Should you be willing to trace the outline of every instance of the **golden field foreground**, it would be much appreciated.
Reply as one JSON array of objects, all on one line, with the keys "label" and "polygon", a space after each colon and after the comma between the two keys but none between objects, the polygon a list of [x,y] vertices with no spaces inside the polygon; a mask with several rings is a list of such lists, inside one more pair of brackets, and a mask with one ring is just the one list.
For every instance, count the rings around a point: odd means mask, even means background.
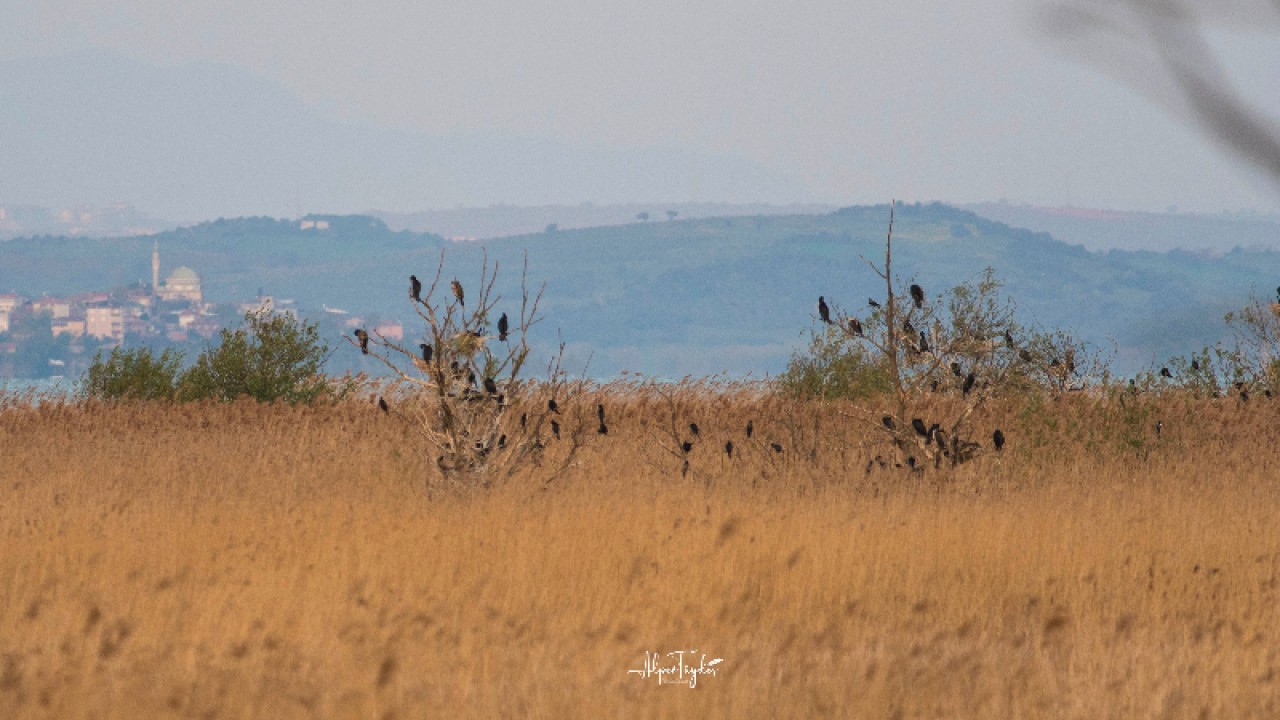
[{"label": "golden field foreground", "polygon": [[[866,472],[871,425],[850,420],[854,405],[805,403],[738,392],[691,391],[681,407],[702,428],[688,477],[661,447],[664,405],[643,395],[605,395],[610,434],[591,438],[570,469],[553,477],[536,468],[486,492],[426,491],[437,470],[408,426],[365,402],[310,408],[236,403],[205,405],[6,404],[0,412],[0,718],[590,718],[697,717],[1239,718],[1280,716],[1280,400],[1076,399],[995,408],[1009,446],[950,473]],[[689,688],[641,675],[646,653],[694,649],[721,662]],[[738,443],[732,460],[722,452],[725,438]]]}]

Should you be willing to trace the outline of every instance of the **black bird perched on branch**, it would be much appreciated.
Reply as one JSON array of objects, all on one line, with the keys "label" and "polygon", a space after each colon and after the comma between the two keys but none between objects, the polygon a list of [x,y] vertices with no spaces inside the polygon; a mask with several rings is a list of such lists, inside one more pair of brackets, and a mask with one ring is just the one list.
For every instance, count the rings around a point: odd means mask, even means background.
[{"label": "black bird perched on branch", "polygon": [[1011,347],[1015,344],[1014,339],[1010,331],[1006,330],[1004,333],[1004,338],[1006,342],[1007,346]]},{"label": "black bird perched on branch", "polygon": [[920,352],[925,353],[930,352],[930,347],[926,335],[925,331],[920,331],[919,338],[920,338],[919,347]]},{"label": "black bird perched on branch", "polygon": [[903,328],[904,332],[910,335],[914,335],[916,331],[915,328],[909,319],[904,321]]},{"label": "black bird perched on branch", "polygon": [[432,358],[433,350],[432,346],[425,343],[420,343],[419,346],[422,353],[422,359],[425,364],[429,364]]},{"label": "black bird perched on branch", "polygon": [[920,285],[916,284],[912,284],[910,287],[910,293],[916,308],[919,309],[923,307],[925,296],[924,291]]},{"label": "black bird perched on branch", "polygon": [[362,329],[356,329],[354,332],[355,337],[358,339],[360,348],[363,354],[369,354],[368,346],[369,338],[368,333]]},{"label": "black bird perched on branch", "polygon": [[453,294],[460,304],[465,308],[464,292],[463,287],[460,282],[455,279],[451,281],[451,289]]},{"label": "black bird perched on branch", "polygon": [[896,424],[893,417],[889,415],[882,416],[882,423],[884,427],[891,431],[896,430]]},{"label": "black bird perched on branch", "polygon": [[730,440],[726,442],[724,448],[726,455],[731,459],[733,455],[734,447],[734,443]]},{"label": "black bird perched on branch", "polygon": [[1162,367],[1160,371],[1160,375],[1165,378],[1173,378],[1172,374],[1168,367]]},{"label": "black bird perched on branch", "polygon": [[950,368],[953,374],[957,377],[963,377],[964,373],[962,367],[959,362],[950,362]]},{"label": "black bird perched on branch", "polygon": [[974,373],[971,372],[967,374],[962,390],[963,395],[967,396],[974,386],[976,378]]},{"label": "black bird perched on branch", "polygon": [[379,396],[378,401],[378,406],[381,411],[385,413],[389,413],[389,406],[384,397]]},{"label": "black bird perched on branch", "polygon": [[489,376],[483,379],[483,385],[485,392],[495,397],[498,393],[498,389],[495,380]]},{"label": "black bird perched on branch", "polygon": [[410,296],[414,301],[421,302],[421,294],[422,284],[416,277],[416,275],[410,275]]},{"label": "black bird perched on branch", "polygon": [[868,298],[868,306],[874,309],[882,307],[876,300],[872,298]]},{"label": "black bird perched on branch", "polygon": [[689,426],[691,432],[696,438],[700,433],[700,429],[696,423],[690,423]]},{"label": "black bird perched on branch", "polygon": [[1190,366],[1192,371],[1200,371],[1200,366],[1197,360],[1193,359]]},{"label": "black bird perched on branch", "polygon": [[923,420],[919,418],[915,418],[911,420],[913,428],[917,434],[923,437],[929,437],[929,432]]},{"label": "black bird perched on branch", "polygon": [[818,303],[818,310],[821,321],[830,325],[831,321],[829,307],[825,301],[824,296],[820,296]]},{"label": "black bird perched on branch", "polygon": [[753,420],[749,420],[746,426],[745,431],[745,436],[749,439],[753,436],[754,428]]},{"label": "black bird perched on branch", "polygon": [[692,449],[693,445],[691,441],[682,441],[681,449],[684,454],[689,453]]},{"label": "black bird perched on branch", "polygon": [[999,452],[1001,451],[1005,443],[1005,437],[1002,431],[997,428],[993,434],[993,442],[995,449]]},{"label": "black bird perched on branch", "polygon": [[556,439],[560,439],[560,426],[558,422],[554,420],[551,420],[550,423],[553,435]]},{"label": "black bird perched on branch", "polygon": [[603,425],[605,421],[605,410],[603,404],[597,404],[597,415],[599,422]]},{"label": "black bird perched on branch", "polygon": [[497,327],[499,335],[499,341],[506,341],[508,336],[509,326],[508,315],[504,312],[500,317],[497,324]]},{"label": "black bird perched on branch", "polygon": [[861,322],[856,318],[852,317],[848,319],[848,327],[851,334],[857,337],[863,336],[864,332]]},{"label": "black bird perched on branch", "polygon": [[556,414],[560,414],[558,404],[554,398],[548,400],[547,406],[550,411]]},{"label": "black bird perched on branch", "polygon": [[774,452],[779,454],[783,452],[783,446],[779,443],[775,442],[771,443],[771,447]]}]

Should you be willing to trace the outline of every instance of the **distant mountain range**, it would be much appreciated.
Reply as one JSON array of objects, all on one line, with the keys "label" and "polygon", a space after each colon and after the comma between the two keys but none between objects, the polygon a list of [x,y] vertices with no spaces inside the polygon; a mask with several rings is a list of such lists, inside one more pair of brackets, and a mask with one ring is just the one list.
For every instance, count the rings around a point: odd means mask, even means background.
[{"label": "distant mountain range", "polygon": [[[443,277],[476,283],[484,253],[502,266],[498,291],[510,304],[518,294],[518,272],[527,252],[530,284],[547,283],[537,341],[544,351],[564,339],[578,364],[590,359],[591,374],[607,377],[625,369],[663,376],[778,373],[815,325],[814,308],[818,294],[856,313],[883,290],[861,259],[882,257],[888,207],[850,207],[832,213],[655,220],[615,226],[540,232],[482,242],[450,242],[435,234],[391,230],[383,221],[367,216],[326,216],[328,230],[302,229],[299,222],[259,218],[216,221],[147,237],[20,239],[0,243],[0,289],[35,296],[108,288],[149,279],[152,242],[159,242],[163,275],[181,264],[195,269],[203,277],[206,299],[218,302],[244,301],[260,291],[294,299],[303,310],[318,315],[322,304],[381,319],[400,319],[413,334],[415,317],[407,302],[407,276],[432,277],[442,250],[447,258]],[[933,293],[978,277],[985,267],[993,267],[1024,323],[1070,328],[1107,348],[1114,339],[1120,372],[1134,372],[1170,355],[1190,352],[1224,337],[1223,313],[1244,306],[1252,292],[1269,296],[1280,282],[1280,252],[1238,249],[1216,255],[1186,252],[1095,252],[944,205],[899,206],[895,228],[895,270]],[[377,371],[356,353],[341,354],[340,362]]]}]

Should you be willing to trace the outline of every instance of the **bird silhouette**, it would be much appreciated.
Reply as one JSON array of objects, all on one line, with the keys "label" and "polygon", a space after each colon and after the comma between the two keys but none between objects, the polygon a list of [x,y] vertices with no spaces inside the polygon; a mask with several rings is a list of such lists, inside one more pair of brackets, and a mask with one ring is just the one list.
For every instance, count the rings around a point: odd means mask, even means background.
[{"label": "bird silhouette", "polygon": [[560,414],[560,410],[558,404],[554,398],[548,400],[547,406],[550,411],[556,414]]},{"label": "bird silhouette", "polygon": [[556,439],[560,439],[560,426],[558,422],[554,420],[551,420],[550,423],[553,435]]},{"label": "bird silhouette", "polygon": [[784,448],[780,443],[775,442],[770,444],[771,449],[776,453],[782,453]]},{"label": "bird silhouette", "polygon": [[924,331],[920,331],[919,338],[920,338],[919,347],[920,352],[926,353],[930,352],[930,346],[927,340],[926,334]]},{"label": "bird silhouette", "polygon": [[962,390],[963,395],[968,396],[974,385],[976,380],[974,372],[971,372],[967,374]]},{"label": "bird silhouette", "polygon": [[389,406],[385,399],[381,395],[378,399],[378,406],[380,410],[384,413],[389,413]]},{"label": "bird silhouette", "polygon": [[497,325],[499,336],[499,341],[506,341],[508,336],[509,326],[508,318],[506,313],[503,313],[499,319]]},{"label": "bird silhouette", "polygon": [[919,435],[923,437],[929,437],[929,432],[923,420],[919,418],[914,418],[911,422],[914,431]]},{"label": "bird silhouette", "polygon": [[733,455],[734,447],[734,443],[730,440],[725,442],[724,448],[726,455],[731,459]]},{"label": "bird silhouette", "polygon": [[1001,451],[1005,443],[1005,437],[1003,432],[997,428],[993,434],[993,443],[997,452]]},{"label": "bird silhouette", "polygon": [[486,393],[497,396],[498,390],[495,380],[490,377],[485,377],[483,383],[483,385]]},{"label": "bird silhouette", "polygon": [[422,355],[422,360],[424,364],[429,364],[432,358],[433,350],[432,346],[425,343],[420,343],[419,345]]},{"label": "bird silhouette", "polygon": [[964,373],[961,364],[957,362],[950,363],[950,368],[954,376],[959,377],[963,377]]},{"label": "bird silhouette", "polygon": [[605,410],[603,404],[597,404],[597,415],[599,422],[603,425],[605,421]]},{"label": "bird silhouette", "polygon": [[893,417],[888,415],[882,416],[882,423],[884,427],[891,431],[896,431],[896,424]]},{"label": "bird silhouette", "polygon": [[1193,359],[1190,366],[1192,371],[1200,371],[1200,365],[1198,361]]},{"label": "bird silhouette", "polygon": [[460,282],[455,279],[451,281],[451,289],[453,294],[460,304],[465,308],[464,289]]},{"label": "bird silhouette", "polygon": [[745,436],[749,439],[753,436],[754,428],[753,420],[749,420],[746,426],[745,431]]},{"label": "bird silhouette", "polygon": [[868,306],[871,308],[876,309],[881,307],[881,304],[876,301],[876,300],[872,298],[868,298]]},{"label": "bird silhouette", "polygon": [[824,296],[820,296],[818,303],[818,310],[821,321],[828,324],[831,324],[830,310],[825,300]]},{"label": "bird silhouette", "polygon": [[357,329],[353,332],[358,341],[362,354],[369,354],[368,346],[369,336],[367,332],[363,329]]},{"label": "bird silhouette", "polygon": [[608,433],[608,428],[606,424],[602,420],[598,427],[597,434],[604,435]]},{"label": "bird silhouette", "polygon": [[421,293],[422,285],[415,275],[410,275],[410,296],[414,301],[421,302]]},{"label": "bird silhouette", "polygon": [[918,309],[922,308],[925,298],[925,293],[921,286],[917,284],[912,284],[910,287],[910,294],[914,303],[916,308]]},{"label": "bird silhouette", "polygon": [[1168,367],[1162,367],[1160,371],[1160,376],[1164,378],[1173,378],[1172,374]]},{"label": "bird silhouette", "polygon": [[848,319],[848,327],[851,334],[857,337],[860,337],[864,335],[864,330],[860,321],[856,318],[852,317]]},{"label": "bird silhouette", "polygon": [[696,423],[690,423],[689,426],[691,432],[696,438],[700,433],[700,429]]},{"label": "bird silhouette", "polygon": [[692,449],[693,445],[691,441],[682,441],[681,449],[684,454],[689,453]]},{"label": "bird silhouette", "polygon": [[1011,347],[1015,344],[1014,339],[1010,331],[1006,330],[1004,334],[1004,338],[1007,345]]}]

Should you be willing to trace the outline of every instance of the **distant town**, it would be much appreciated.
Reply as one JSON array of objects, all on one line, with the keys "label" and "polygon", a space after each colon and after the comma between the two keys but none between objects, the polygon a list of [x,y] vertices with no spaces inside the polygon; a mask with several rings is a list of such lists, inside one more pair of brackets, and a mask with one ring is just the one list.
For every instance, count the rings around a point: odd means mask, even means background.
[{"label": "distant town", "polygon": [[[154,347],[179,346],[212,341],[223,328],[236,327],[247,313],[283,313],[297,318],[300,312],[292,299],[277,298],[260,289],[257,296],[239,303],[217,304],[206,302],[200,274],[185,265],[174,268],[161,280],[162,263],[159,242],[153,243],[151,283],[108,289],[95,289],[64,296],[26,297],[16,293],[0,293],[0,378],[44,378],[77,377],[87,369],[97,352],[124,346],[144,345]],[[347,330],[365,324],[365,319],[341,309],[324,306],[322,324]],[[402,324],[390,320],[368,328],[388,339],[399,341],[405,336]],[[305,230],[327,230],[325,220],[302,220],[299,227]]]}]

